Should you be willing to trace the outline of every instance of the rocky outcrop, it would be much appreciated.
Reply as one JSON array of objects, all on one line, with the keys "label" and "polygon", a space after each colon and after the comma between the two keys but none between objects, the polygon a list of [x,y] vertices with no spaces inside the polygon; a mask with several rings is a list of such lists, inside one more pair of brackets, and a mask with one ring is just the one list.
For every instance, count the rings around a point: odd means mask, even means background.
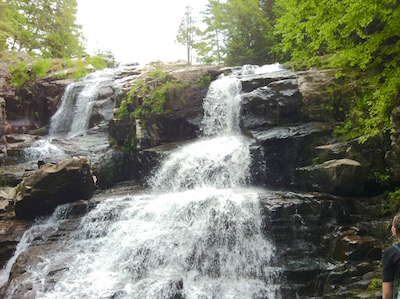
[{"label": "rocky outcrop", "polygon": [[75,158],[63,161],[55,165],[51,164],[44,164],[41,168],[24,179],[17,187],[17,195],[15,201],[15,212],[18,219],[34,218],[37,216],[51,213],[58,206],[65,203],[77,201],[83,199],[88,199],[92,194],[94,190],[94,183],[89,162],[84,158]]},{"label": "rocky outcrop", "polygon": [[264,87],[260,87],[252,91],[242,95],[242,107],[241,118],[244,130],[253,129],[259,127],[270,127],[287,123],[294,123],[301,120],[302,116],[299,112],[302,105],[301,96],[298,90],[296,79],[287,79],[273,82]]},{"label": "rocky outcrop", "polygon": [[306,165],[310,165],[312,157],[316,155],[315,147],[324,142],[328,137],[332,131],[331,125],[327,123],[308,123],[303,125],[281,126],[265,130],[266,129],[249,130],[256,141],[251,147],[252,163],[251,170],[254,183],[268,186],[293,187],[297,184],[295,174],[296,169]]},{"label": "rocky outcrop", "polygon": [[93,173],[96,178],[96,185],[101,188],[105,189],[111,187],[117,183],[131,179],[135,168],[135,162],[130,153],[126,151],[116,148],[109,148],[107,152],[102,155],[97,163],[93,165]]},{"label": "rocky outcrop", "polygon": [[320,164],[304,167],[297,168],[295,173],[297,186],[303,190],[312,190],[331,194],[346,195],[358,195],[363,193],[366,182],[366,177],[364,174],[366,171],[359,162],[348,159],[340,159],[338,160],[330,160]]},{"label": "rocky outcrop", "polygon": [[336,70],[322,70],[313,68],[306,71],[301,71],[296,73],[299,91],[302,95],[303,106],[301,113],[311,121],[330,121],[332,120],[331,116],[324,107],[330,105],[331,95],[328,90],[328,86],[334,81]]},{"label": "rocky outcrop", "polygon": [[[66,87],[70,84],[74,82],[74,79],[69,79],[55,80],[52,75],[41,78],[35,82],[35,91],[36,105],[35,109],[37,121],[37,126],[41,127],[49,125],[50,118],[57,110],[61,101],[61,99]],[[32,127],[34,127],[32,123]]]},{"label": "rocky outcrop", "polygon": [[[112,128],[118,123],[124,123],[131,122],[130,127],[135,129],[135,134],[134,138],[138,151],[170,142],[192,139],[199,135],[199,129],[203,115],[203,100],[206,95],[208,89],[209,83],[217,78],[222,72],[219,67],[213,66],[201,66],[183,67],[178,69],[168,66],[162,66],[170,81],[177,81],[185,87],[183,91],[178,95],[167,95],[165,103],[163,108],[165,112],[161,113],[148,114],[141,119],[112,120]],[[138,95],[133,103],[128,106],[128,112],[130,113],[137,109],[141,102],[144,95]],[[146,79],[148,74],[144,73],[129,84],[125,85],[124,89],[128,89],[135,83],[137,79]],[[112,137],[117,140],[121,140],[120,133],[111,128],[110,132]],[[156,88],[158,84],[151,78],[147,85],[151,88]],[[125,133],[124,136],[130,135]]]},{"label": "rocky outcrop", "polygon": [[389,233],[390,221],[383,219],[379,219],[380,198],[342,198],[319,194],[293,193],[266,193],[262,201],[264,208],[264,220],[265,234],[272,239],[276,247],[275,262],[281,269],[281,288],[282,298],[376,298],[380,297],[373,290],[368,292],[368,286],[373,278],[380,279],[381,274],[378,267],[381,262],[381,251],[387,244],[381,240],[386,240]]}]

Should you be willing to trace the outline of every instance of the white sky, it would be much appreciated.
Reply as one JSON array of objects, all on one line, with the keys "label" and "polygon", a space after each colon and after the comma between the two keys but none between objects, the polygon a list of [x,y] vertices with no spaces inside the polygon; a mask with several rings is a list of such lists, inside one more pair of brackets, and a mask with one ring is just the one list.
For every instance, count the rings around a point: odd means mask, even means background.
[{"label": "white sky", "polygon": [[[186,60],[186,48],[176,42],[176,36],[180,22],[185,12],[185,7],[189,4],[193,9],[194,13],[204,11],[208,0],[92,0],[78,0],[77,23],[83,26],[82,30],[87,42],[86,47],[89,54],[93,54],[94,50],[112,51],[118,61],[145,63],[158,60],[165,61],[175,61],[179,59]],[[201,22],[201,16],[196,16],[197,21]]]}]

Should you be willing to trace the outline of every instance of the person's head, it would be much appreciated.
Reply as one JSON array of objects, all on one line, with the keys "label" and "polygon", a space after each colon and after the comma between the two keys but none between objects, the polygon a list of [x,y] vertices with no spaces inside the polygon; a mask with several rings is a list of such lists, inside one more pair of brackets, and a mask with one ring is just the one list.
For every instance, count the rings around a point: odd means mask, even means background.
[{"label": "person's head", "polygon": [[392,226],[392,232],[393,236],[394,236],[398,239],[400,239],[400,213],[396,215],[395,215],[393,219]]}]

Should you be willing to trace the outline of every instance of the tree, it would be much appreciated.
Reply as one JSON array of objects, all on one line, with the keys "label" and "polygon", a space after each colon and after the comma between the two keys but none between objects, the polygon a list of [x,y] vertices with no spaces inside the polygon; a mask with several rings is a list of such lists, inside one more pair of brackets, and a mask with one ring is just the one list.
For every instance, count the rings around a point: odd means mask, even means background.
[{"label": "tree", "polygon": [[187,51],[187,60],[188,64],[192,64],[192,51],[194,47],[195,43],[195,38],[199,33],[199,29],[195,25],[195,19],[193,16],[193,10],[191,6],[187,6],[184,16],[181,21],[176,38],[179,44],[186,45]]},{"label": "tree", "polygon": [[82,38],[80,27],[76,23],[77,1],[73,0],[2,0],[0,3],[0,8],[6,8],[0,10],[0,47],[7,47],[12,50],[23,50],[40,54],[46,57],[69,57],[83,53]]},{"label": "tree", "polygon": [[293,61],[308,61],[310,65],[315,64],[321,56],[328,57],[327,63],[332,67],[353,67],[360,71],[371,73],[368,83],[372,90],[357,102],[350,114],[358,116],[348,120],[347,127],[355,129],[367,136],[371,136],[383,131],[390,130],[390,111],[400,103],[399,95],[400,83],[400,0],[368,0],[362,1],[344,0],[335,2],[327,0],[320,1],[312,0],[308,1],[294,0],[276,0],[280,13],[280,17],[277,22],[276,31],[281,37],[281,43],[279,47],[283,52],[290,53]]},{"label": "tree", "polygon": [[209,0],[208,6],[205,12],[205,21],[207,28],[203,34],[203,41],[199,51],[203,56],[202,60],[209,60],[214,61],[223,60],[225,64],[229,65],[246,64],[263,64],[274,61],[274,56],[272,52],[272,47],[275,41],[273,30],[274,13],[270,10],[272,6],[271,2],[264,0],[229,0],[222,2],[215,0]]},{"label": "tree", "polygon": [[223,33],[222,24],[219,22],[221,13],[221,5],[219,0],[210,0],[206,7],[206,9],[203,13],[203,22],[207,26],[205,30],[200,33],[201,41],[195,44],[195,48],[201,62],[208,63],[213,63],[222,64],[224,55],[223,38]]}]

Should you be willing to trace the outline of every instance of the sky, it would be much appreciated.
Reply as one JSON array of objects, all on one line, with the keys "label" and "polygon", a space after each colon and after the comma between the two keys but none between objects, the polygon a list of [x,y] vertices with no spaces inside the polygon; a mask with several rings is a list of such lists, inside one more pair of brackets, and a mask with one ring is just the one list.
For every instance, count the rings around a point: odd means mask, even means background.
[{"label": "sky", "polygon": [[[203,11],[208,1],[204,0],[89,0],[78,0],[77,24],[82,25],[82,30],[86,40],[86,48],[88,53],[93,54],[96,50],[111,51],[119,62],[133,62],[146,63],[159,60],[169,62],[180,60],[186,60],[186,48],[176,42],[176,35],[181,21],[185,12],[185,7],[189,4],[193,9],[194,14]],[[201,22],[201,16],[197,15],[196,19]]]}]

